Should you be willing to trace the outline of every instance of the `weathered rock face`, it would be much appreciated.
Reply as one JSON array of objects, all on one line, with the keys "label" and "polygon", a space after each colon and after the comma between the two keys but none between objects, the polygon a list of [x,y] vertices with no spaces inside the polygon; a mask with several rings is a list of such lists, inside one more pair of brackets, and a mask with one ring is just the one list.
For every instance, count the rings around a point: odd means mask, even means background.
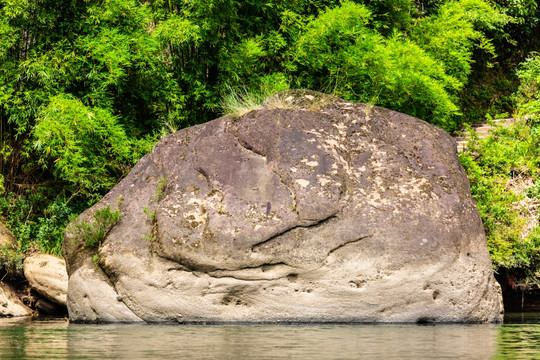
[{"label": "weathered rock face", "polygon": [[33,312],[20,301],[12,288],[8,285],[0,281],[0,317],[11,317],[30,316]]},{"label": "weathered rock face", "polygon": [[50,301],[62,306],[66,306],[67,289],[68,285],[68,279],[66,267],[64,260],[55,256],[46,254],[37,254],[27,257],[24,261],[23,269],[25,277],[32,289]]},{"label": "weathered rock face", "polygon": [[237,321],[260,322],[494,322],[502,320],[502,304],[499,286],[494,279],[479,214],[471,198],[468,181],[458,161],[455,142],[445,132],[415,118],[384,109],[351,103],[314,92],[292,91],[276,97],[286,109],[254,111],[238,119],[225,117],[175,133],[163,139],[103,200],[80,217],[91,223],[94,211],[108,206],[115,209],[119,197],[122,220],[109,231],[99,250],[83,246],[72,224],[66,233],[64,250],[69,272],[68,309],[72,321],[220,322]]}]

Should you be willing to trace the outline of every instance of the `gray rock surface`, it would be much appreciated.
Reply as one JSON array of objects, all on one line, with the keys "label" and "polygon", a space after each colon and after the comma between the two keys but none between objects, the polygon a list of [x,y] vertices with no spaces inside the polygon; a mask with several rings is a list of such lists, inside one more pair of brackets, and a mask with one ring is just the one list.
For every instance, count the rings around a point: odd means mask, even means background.
[{"label": "gray rock surface", "polygon": [[24,275],[32,289],[45,298],[59,305],[66,306],[66,302],[68,283],[68,279],[65,260],[55,256],[46,254],[36,254],[25,258],[23,266]]},{"label": "gray rock surface", "polygon": [[18,298],[13,289],[8,285],[0,281],[0,317],[15,317],[28,316],[32,315],[32,311],[21,302]]},{"label": "gray rock surface", "polygon": [[457,159],[456,142],[443,131],[420,120],[389,110],[345,101],[314,92],[292,91],[274,96],[266,109],[251,112],[239,118],[226,117],[176,132],[160,141],[104,199],[81,215],[79,221],[92,223],[95,210],[119,207],[123,219],[111,228],[99,249],[84,246],[73,222],[65,233],[64,252],[69,273],[68,308],[71,321],[108,322],[494,322],[503,320],[500,289],[494,278],[480,217],[471,197],[468,180]]}]

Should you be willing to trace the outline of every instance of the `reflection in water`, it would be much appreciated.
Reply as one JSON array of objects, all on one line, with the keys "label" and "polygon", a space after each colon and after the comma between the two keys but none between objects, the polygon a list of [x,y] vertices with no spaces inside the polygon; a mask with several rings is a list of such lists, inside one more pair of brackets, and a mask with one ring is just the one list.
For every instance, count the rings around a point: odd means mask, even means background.
[{"label": "reflection in water", "polygon": [[[435,327],[401,326],[304,325],[282,326],[255,325],[245,326],[227,325],[215,326],[116,326],[105,329],[108,337],[102,344],[103,348],[96,347],[94,341],[84,341],[83,338],[89,339],[87,331],[70,331],[68,339],[69,354],[74,354],[79,351],[94,356],[137,358],[159,354],[166,357],[175,357],[205,359],[263,359],[286,358],[303,359],[312,358],[372,358],[376,357],[389,359],[418,358],[433,358],[433,354],[443,357],[454,357],[481,358],[493,350],[496,331],[495,327]],[[97,330],[94,335],[101,337],[104,332]],[[481,345],[475,340],[476,336],[483,339]]]},{"label": "reflection in water", "polygon": [[497,345],[497,349],[495,359],[540,359],[540,314],[536,313],[509,314],[505,318],[505,323],[498,332]]},{"label": "reflection in water", "polygon": [[0,359],[60,358],[99,359],[125,358],[136,359],[151,359],[159,357],[205,359],[273,359],[277,358],[298,359],[347,359],[370,358],[399,359],[490,359],[540,358],[540,330],[539,319],[530,324],[512,322],[502,325],[450,325],[428,326],[404,325],[176,325],[85,325],[69,324],[63,320],[34,321],[24,320],[0,319]]},{"label": "reflection in water", "polygon": [[52,321],[33,321],[28,318],[16,318],[10,319],[0,318],[0,359],[64,358],[67,358],[67,346],[68,342],[67,323],[64,319],[56,319]]}]

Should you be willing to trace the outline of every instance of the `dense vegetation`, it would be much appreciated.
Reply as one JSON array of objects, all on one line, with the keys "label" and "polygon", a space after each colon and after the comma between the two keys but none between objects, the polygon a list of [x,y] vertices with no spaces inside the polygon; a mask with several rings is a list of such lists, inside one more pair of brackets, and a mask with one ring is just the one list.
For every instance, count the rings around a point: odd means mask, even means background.
[{"label": "dense vegetation", "polygon": [[[180,128],[211,120],[226,110],[245,106],[245,102],[287,88],[308,88],[338,95],[349,100],[367,102],[411,114],[453,132],[468,123],[515,112],[529,115],[539,111],[538,61],[529,54],[540,49],[538,37],[540,13],[535,0],[395,0],[355,1],[325,0],[189,0],[0,0],[0,210],[5,222],[20,240],[18,255],[34,250],[60,254],[64,228],[69,219],[100,199],[161,137]],[[513,204],[521,199],[506,196],[505,179],[515,178],[516,166],[527,169],[527,177],[537,179],[537,164],[525,154],[536,154],[537,124],[533,121],[514,130],[501,130],[500,138],[509,139],[492,146],[477,140],[474,153],[461,157],[473,181],[473,189],[486,225],[496,266],[512,269],[535,268],[537,240],[534,230],[525,242],[514,234],[520,230],[507,222],[520,221]],[[499,216],[495,205],[490,205],[490,196],[502,199],[500,206],[511,210]],[[515,141],[522,157],[501,148]],[[534,181],[532,195],[539,188]]]},{"label": "dense vegetation", "polygon": [[540,56],[535,53],[522,64],[517,73],[521,81],[519,88],[515,95],[518,114],[537,114],[523,119],[508,127],[498,126],[489,138],[480,139],[472,132],[467,151],[461,155],[460,159],[466,170],[471,182],[471,190],[479,209],[487,235],[488,244],[495,269],[500,269],[508,276],[512,276],[527,286],[540,284],[540,211],[540,71]]}]

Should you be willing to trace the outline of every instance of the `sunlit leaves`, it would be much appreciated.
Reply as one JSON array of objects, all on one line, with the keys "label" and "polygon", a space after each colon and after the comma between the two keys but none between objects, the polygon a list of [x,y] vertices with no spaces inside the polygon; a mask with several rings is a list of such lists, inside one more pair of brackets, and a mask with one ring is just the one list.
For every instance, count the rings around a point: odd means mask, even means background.
[{"label": "sunlit leaves", "polygon": [[308,24],[304,33],[300,38],[295,52],[300,71],[299,77],[301,85],[313,88],[323,88],[347,99],[371,103],[384,106],[413,115],[451,130],[451,116],[459,112],[448,91],[456,87],[457,80],[445,73],[444,67],[413,42],[396,35],[387,39],[368,27],[371,14],[364,6],[346,2],[340,7],[327,11],[317,19]]},{"label": "sunlit leaves", "polygon": [[518,110],[520,114],[525,115],[540,114],[540,53],[533,52],[521,66],[518,72],[518,75],[520,79],[520,85],[516,97],[518,105]]},{"label": "sunlit leaves", "polygon": [[114,185],[118,178],[126,169],[124,165],[130,154],[130,143],[123,129],[118,123],[118,119],[108,111],[99,107],[91,108],[83,105],[79,100],[60,95],[51,98],[49,103],[39,112],[37,121],[33,133],[35,148],[42,153],[42,161],[52,160],[55,172],[60,179],[73,184],[81,191],[91,192]]},{"label": "sunlit leaves", "polygon": [[509,17],[497,11],[484,0],[460,0],[446,2],[438,10],[437,14],[419,19],[411,30],[411,36],[413,40],[436,59],[444,64],[447,74],[459,79],[460,85],[457,90],[461,89],[466,82],[471,71],[472,56],[475,48],[482,48],[493,56],[495,56],[494,48],[482,30],[489,30],[500,29],[510,21]]},{"label": "sunlit leaves", "polygon": [[179,45],[190,42],[195,43],[201,38],[198,25],[194,25],[191,21],[179,16],[173,14],[167,19],[157,24],[154,31],[154,35],[164,44]]},{"label": "sunlit leaves", "polygon": [[2,11],[5,17],[10,18],[14,18],[19,16],[26,17],[30,15],[29,9],[31,2],[30,0],[0,0],[0,7],[2,7]]},{"label": "sunlit leaves", "polygon": [[521,121],[509,127],[498,127],[489,138],[481,139],[474,135],[469,143],[468,150],[460,155],[460,161],[465,169],[470,180],[471,191],[480,213],[486,233],[488,246],[495,269],[504,268],[521,277],[540,277],[540,260],[537,255],[540,250],[540,230],[535,215],[534,204],[540,200],[536,190],[540,184],[540,161],[537,155],[540,150],[537,125],[530,126],[526,121]]}]

